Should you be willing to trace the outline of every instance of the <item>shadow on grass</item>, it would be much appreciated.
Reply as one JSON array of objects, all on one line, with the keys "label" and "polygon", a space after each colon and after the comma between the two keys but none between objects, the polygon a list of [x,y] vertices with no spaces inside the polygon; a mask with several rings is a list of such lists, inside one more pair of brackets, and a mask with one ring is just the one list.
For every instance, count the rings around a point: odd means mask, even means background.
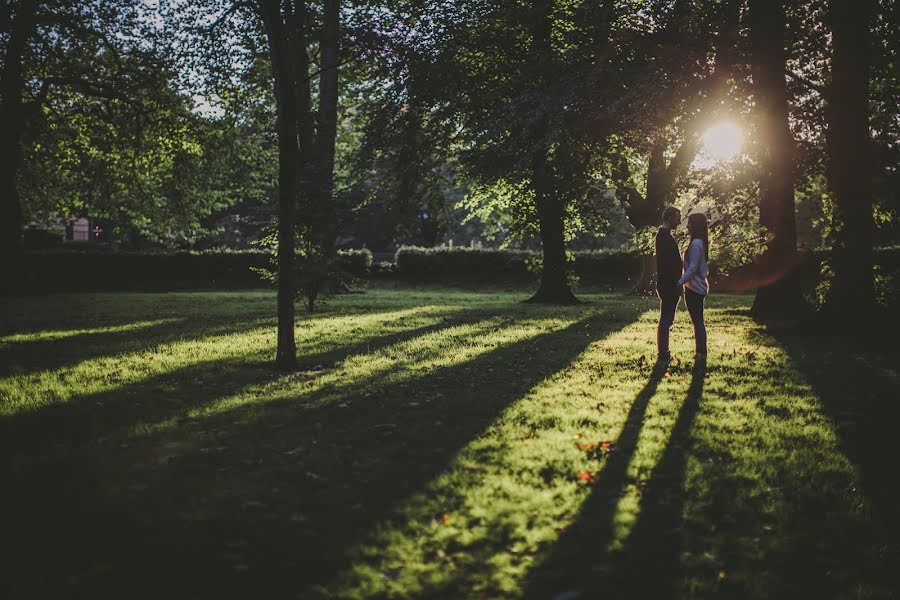
[{"label": "shadow on grass", "polygon": [[[78,597],[232,597],[265,592],[273,597],[300,596],[347,566],[349,549],[445,467],[460,448],[489,425],[502,410],[543,379],[565,367],[597,337],[628,324],[639,312],[636,306],[625,319],[611,320],[601,313],[555,331],[503,345],[458,365],[436,368],[407,382],[357,382],[338,394],[344,401],[321,402],[329,392],[232,409],[130,442],[99,444],[94,437],[136,422],[182,417],[188,409],[207,405],[235,392],[221,380],[240,373],[241,386],[261,385],[280,375],[254,360],[212,361],[28,415],[6,418],[1,422],[9,459],[3,503],[5,566],[16,576],[6,579],[7,597],[57,596]],[[487,316],[482,309],[456,315],[450,321],[370,339],[365,348],[370,351]],[[215,383],[191,388],[184,403],[169,405],[155,388],[196,378]],[[361,342],[303,359],[306,364],[324,363],[362,349]],[[133,406],[128,393],[149,391],[159,399]]]},{"label": "shadow on grass", "polygon": [[640,496],[640,512],[621,549],[609,550],[615,534],[614,518],[621,493],[628,483],[628,466],[636,451],[641,428],[648,405],[667,367],[658,364],[653,370],[647,383],[635,399],[613,452],[597,476],[598,482],[590,497],[583,504],[577,521],[566,530],[547,556],[529,575],[525,598],[555,598],[559,596],[575,598],[680,598],[678,587],[681,578],[680,557],[682,541],[685,470],[692,426],[702,397],[706,371],[705,366],[695,366],[687,397],[682,405],[664,452]]},{"label": "shadow on grass", "polygon": [[[897,458],[897,440],[900,436],[900,381],[897,370],[900,359],[894,340],[874,342],[800,330],[770,328],[767,332],[786,350],[794,366],[799,370],[818,398],[825,414],[834,425],[842,453],[855,465],[862,491],[874,510],[891,543],[879,552],[886,564],[893,565],[893,583],[900,591],[900,468]],[[794,560],[796,568],[802,567],[804,549],[799,549]],[[812,543],[805,553],[815,552]]]}]

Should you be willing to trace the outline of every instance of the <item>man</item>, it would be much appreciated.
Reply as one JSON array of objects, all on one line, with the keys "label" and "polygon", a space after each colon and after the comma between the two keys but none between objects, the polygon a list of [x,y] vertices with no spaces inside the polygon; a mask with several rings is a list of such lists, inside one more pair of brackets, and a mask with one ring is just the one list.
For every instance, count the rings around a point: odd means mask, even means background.
[{"label": "man", "polygon": [[670,361],[669,340],[670,330],[673,325],[677,308],[682,292],[682,287],[677,283],[682,275],[683,265],[677,244],[672,234],[681,221],[681,215],[678,209],[670,206],[663,211],[663,222],[656,235],[655,242],[655,248],[657,272],[656,292],[660,300],[660,315],[657,333],[658,359],[662,361]]}]

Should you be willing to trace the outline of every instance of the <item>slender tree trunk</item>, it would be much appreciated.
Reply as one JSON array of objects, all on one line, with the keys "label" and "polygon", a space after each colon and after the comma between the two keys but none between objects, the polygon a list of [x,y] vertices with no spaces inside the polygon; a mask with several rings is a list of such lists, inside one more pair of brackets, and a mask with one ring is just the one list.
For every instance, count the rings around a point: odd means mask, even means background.
[{"label": "slender tree trunk", "polygon": [[789,316],[802,310],[803,302],[795,271],[797,264],[797,245],[793,179],[794,157],[794,141],[790,132],[788,98],[785,78],[786,56],[786,26],[784,10],[781,0],[750,0],[751,63],[759,136],[762,149],[762,169],[760,211],[760,223],[770,231],[771,238],[757,265],[759,285],[753,307],[754,316],[765,319]]},{"label": "slender tree trunk", "polygon": [[0,79],[0,259],[4,268],[0,272],[0,293],[15,293],[26,287],[27,273],[23,243],[23,213],[17,185],[18,174],[23,160],[22,142],[25,126],[25,119],[22,96],[24,88],[23,58],[26,46],[34,30],[34,18],[35,2],[21,2],[12,24]]},{"label": "slender tree trunk", "polygon": [[[536,136],[535,149],[532,155],[532,180],[539,223],[539,234],[541,239],[543,263],[540,286],[536,292],[528,302],[553,303],[573,303],[577,301],[568,283],[565,251],[565,208],[556,185],[547,139],[549,119],[546,114],[539,117],[535,129]],[[544,96],[550,83],[546,74],[552,72],[551,19],[551,3],[547,0],[533,0],[532,43],[532,57],[536,83],[535,88],[538,96]]]},{"label": "slender tree trunk", "polygon": [[829,17],[833,35],[832,78],[827,114],[830,163],[830,183],[836,202],[836,244],[834,250],[834,280],[828,303],[830,308],[841,313],[843,319],[858,323],[870,315],[875,305],[872,250],[874,229],[872,196],[871,147],[868,125],[868,94],[870,59],[870,30],[874,3],[870,0],[851,2],[831,0]]},{"label": "slender tree trunk", "polygon": [[339,36],[340,32],[340,0],[324,0],[323,13],[323,24],[320,42],[319,114],[319,124],[317,134],[317,155],[319,187],[319,200],[322,204],[322,223],[321,242],[323,253],[328,257],[333,257],[336,250],[337,225],[334,198],[334,182],[335,148],[337,129]]},{"label": "slender tree trunk", "polygon": [[291,64],[288,30],[284,25],[277,0],[267,0],[262,3],[262,12],[267,32],[273,69],[279,151],[278,234],[277,264],[278,274],[277,312],[278,316],[277,335],[276,366],[282,369],[293,369],[297,366],[296,347],[294,334],[295,320],[295,276],[294,269],[295,239],[294,228],[297,197],[297,181],[296,170],[299,159],[294,71]]},{"label": "slender tree trunk", "polygon": [[[297,130],[299,138],[299,164],[295,167],[299,178],[299,189],[304,204],[310,204],[309,200],[314,196],[315,175],[312,171],[316,148],[316,133],[315,120],[312,108],[311,87],[309,70],[310,62],[307,31],[309,16],[305,0],[299,0],[296,4],[296,14],[291,18],[293,32],[291,50],[295,91]],[[310,215],[304,215],[305,219]]]}]

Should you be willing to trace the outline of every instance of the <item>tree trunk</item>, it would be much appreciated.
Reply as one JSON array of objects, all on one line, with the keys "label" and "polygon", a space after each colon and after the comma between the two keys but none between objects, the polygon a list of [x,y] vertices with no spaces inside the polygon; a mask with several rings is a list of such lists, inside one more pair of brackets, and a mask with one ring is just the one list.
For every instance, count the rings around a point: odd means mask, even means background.
[{"label": "tree trunk", "polygon": [[[531,157],[532,181],[539,223],[543,262],[540,285],[537,291],[528,301],[539,303],[558,303],[569,304],[578,302],[568,284],[565,250],[565,222],[564,205],[554,180],[555,176],[550,162],[548,138],[549,119],[546,113],[538,117],[535,129],[535,149]],[[549,84],[547,74],[553,72],[551,38],[551,3],[547,0],[533,0],[532,24],[532,59],[535,72],[535,90],[539,97],[546,97]]]},{"label": "tree trunk", "polygon": [[871,0],[861,0],[852,3],[839,0],[831,0],[829,10],[832,32],[832,79],[827,109],[830,186],[834,193],[836,208],[836,242],[833,255],[834,265],[834,279],[828,303],[830,309],[841,312],[842,318],[857,322],[871,315],[875,305],[872,249],[874,228],[872,199],[871,146],[868,125],[869,46],[873,4]]},{"label": "tree trunk", "polygon": [[784,9],[781,0],[750,0],[751,67],[759,137],[763,154],[761,158],[762,169],[760,209],[760,223],[769,230],[771,237],[763,254],[757,264],[758,289],[752,310],[755,317],[765,319],[791,316],[802,310],[804,304],[795,274],[797,264],[796,229],[793,176],[794,142],[790,132],[788,119],[789,111],[785,76],[786,58],[785,47],[786,27]]},{"label": "tree trunk", "polygon": [[291,54],[289,50],[288,30],[284,25],[277,1],[267,0],[262,4],[273,70],[279,152],[278,231],[277,267],[278,271],[277,312],[278,317],[277,334],[276,367],[283,369],[295,369],[297,364],[296,349],[294,333],[295,321],[295,277],[294,268],[295,240],[294,227],[297,198],[297,181],[296,170],[299,159],[294,71],[291,64]]},{"label": "tree trunk", "polygon": [[539,224],[539,232],[541,240],[543,262],[540,285],[536,293],[530,298],[528,302],[570,304],[578,302],[571,290],[568,282],[565,251],[564,228],[564,213],[562,204],[557,194],[547,162],[546,149],[542,148],[534,153],[533,181]]},{"label": "tree trunk", "polygon": [[319,111],[319,121],[317,135],[317,152],[319,196],[318,201],[322,203],[322,216],[320,242],[324,255],[329,258],[333,257],[336,251],[337,226],[334,199],[334,177],[335,147],[337,128],[339,32],[340,24],[340,0],[324,0],[323,13],[323,23],[320,46]]},{"label": "tree trunk", "polygon": [[0,294],[12,294],[28,287],[23,240],[23,213],[17,185],[18,174],[23,160],[22,142],[25,126],[22,95],[24,88],[23,57],[27,43],[34,30],[35,2],[22,2],[16,14],[11,29],[0,79],[0,258],[4,267],[0,273]]}]

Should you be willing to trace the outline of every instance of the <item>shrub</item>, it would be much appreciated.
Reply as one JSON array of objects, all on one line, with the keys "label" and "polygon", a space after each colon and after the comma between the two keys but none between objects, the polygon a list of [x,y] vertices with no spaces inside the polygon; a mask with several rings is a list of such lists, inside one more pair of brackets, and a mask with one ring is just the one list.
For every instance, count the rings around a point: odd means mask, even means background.
[{"label": "shrub", "polygon": [[349,249],[337,251],[340,268],[349,274],[356,278],[363,278],[368,277],[371,271],[373,263],[373,257],[371,251],[367,249]]}]

